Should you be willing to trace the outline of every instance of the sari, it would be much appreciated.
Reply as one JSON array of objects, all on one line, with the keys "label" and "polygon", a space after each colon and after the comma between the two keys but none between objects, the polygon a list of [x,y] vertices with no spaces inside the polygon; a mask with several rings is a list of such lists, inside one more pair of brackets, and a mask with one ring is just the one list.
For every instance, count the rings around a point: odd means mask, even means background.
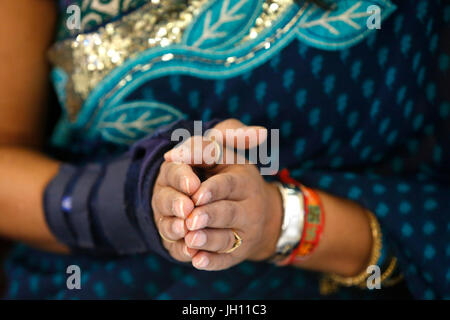
[{"label": "sari", "polygon": [[[61,1],[61,26],[49,55],[53,65],[52,78],[63,112],[49,143],[56,154],[65,154],[70,161],[87,162],[119,154],[131,144],[162,126],[182,118],[207,121],[214,118],[239,118],[243,123],[280,129],[280,168],[288,168],[293,177],[304,184],[356,202],[376,214],[388,246],[395,254],[405,281],[395,287],[376,290],[343,288],[331,295],[322,295],[319,286],[320,274],[291,267],[279,267],[266,263],[245,262],[221,272],[200,271],[188,266],[176,265],[152,253],[108,258],[79,255],[63,256],[42,252],[19,244],[9,257],[6,268],[9,283],[6,298],[93,299],[364,299],[390,298],[446,299],[450,297],[450,164],[449,36],[450,6],[444,1],[338,0],[334,11],[326,11],[307,2],[287,0],[149,1],[140,0],[70,1]],[[82,271],[82,290],[68,290],[65,286],[65,271],[68,265],[78,265]],[[81,10],[81,30],[68,30],[66,9],[75,3]],[[378,9],[381,29],[369,28],[369,21]]]}]

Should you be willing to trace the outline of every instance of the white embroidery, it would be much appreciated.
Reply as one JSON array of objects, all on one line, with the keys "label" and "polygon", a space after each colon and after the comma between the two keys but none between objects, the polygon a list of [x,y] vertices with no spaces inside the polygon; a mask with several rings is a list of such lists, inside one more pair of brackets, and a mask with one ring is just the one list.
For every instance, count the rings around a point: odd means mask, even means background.
[{"label": "white embroidery", "polygon": [[96,22],[94,23],[99,24],[102,22],[102,19],[100,15],[96,13],[92,12],[84,16],[81,22],[81,28],[84,29],[85,29],[88,24],[92,22]]},{"label": "white embroidery", "polygon": [[[82,3],[82,9],[85,13],[89,9],[96,11],[88,14],[82,17],[81,26],[84,29],[90,22],[94,21],[97,25],[102,23],[103,21],[101,14],[105,14],[113,17],[118,15],[121,11],[120,0],[110,0],[109,2],[105,3],[99,0],[84,0]],[[131,0],[127,0],[123,6],[124,9],[128,7]]]},{"label": "white embroidery", "polygon": [[345,23],[356,30],[360,30],[362,26],[353,20],[356,19],[370,16],[370,13],[364,12],[354,12],[361,6],[362,2],[360,1],[341,14],[334,16],[330,16],[331,11],[327,11],[318,19],[307,22],[301,23],[299,27],[305,29],[320,25],[326,29],[331,33],[335,35],[339,35],[340,33],[336,28],[331,25],[332,22],[340,21]]},{"label": "white embroidery", "polygon": [[201,37],[194,42],[193,47],[198,47],[208,39],[222,38],[228,35],[226,32],[218,32],[217,30],[226,23],[243,19],[247,15],[243,14],[236,14],[237,11],[241,9],[244,4],[245,4],[246,0],[241,0],[235,4],[232,8],[228,9],[229,4],[229,0],[224,0],[222,4],[221,10],[219,18],[215,23],[211,25],[212,9],[207,13],[204,21],[203,32]]},{"label": "white embroidery", "polygon": [[[121,144],[129,144],[146,135],[153,133],[156,128],[164,124],[183,118],[183,114],[175,108],[165,104],[154,102],[138,101],[129,102],[105,112],[101,116],[96,128],[105,139]],[[138,111],[140,108],[141,112]]]},{"label": "white embroidery", "polygon": [[93,0],[91,4],[91,9],[107,14],[111,16],[115,16],[119,14],[120,5],[119,4],[120,0],[112,0],[107,3],[103,3],[99,0]]},{"label": "white embroidery", "polygon": [[140,131],[148,132],[149,133],[153,132],[154,128],[152,127],[160,123],[171,120],[173,117],[170,115],[166,115],[154,118],[151,116],[151,112],[148,111],[139,116],[139,118],[132,120],[134,121],[127,122],[127,114],[122,114],[116,121],[103,121],[99,124],[98,128],[104,128],[115,129],[127,136],[131,138],[135,138],[137,136],[136,132],[133,132],[132,129],[136,129]]}]

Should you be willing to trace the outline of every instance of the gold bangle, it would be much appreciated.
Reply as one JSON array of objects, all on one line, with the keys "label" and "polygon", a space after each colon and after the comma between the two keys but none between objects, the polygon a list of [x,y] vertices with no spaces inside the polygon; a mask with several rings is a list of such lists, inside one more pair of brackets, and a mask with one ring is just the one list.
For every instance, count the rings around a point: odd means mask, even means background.
[{"label": "gold bangle", "polygon": [[[348,287],[352,286],[356,286],[365,290],[366,286],[365,280],[369,277],[365,269],[363,272],[353,277],[343,277],[336,274],[327,274],[321,279],[320,286],[320,290],[321,294],[326,295],[336,292],[338,289],[339,285]],[[381,255],[382,243],[382,234],[380,226],[376,218],[372,213],[367,211],[370,223],[370,226],[372,233],[373,244],[370,258],[368,266],[377,264]],[[397,284],[403,280],[403,275],[399,275],[394,278],[390,278],[394,273],[397,266],[397,257],[392,257],[385,271],[380,275],[380,283],[384,286],[392,286]]]},{"label": "gold bangle", "polygon": [[[371,256],[367,266],[376,265],[381,255],[382,243],[382,235],[380,226],[374,214],[368,211],[366,211],[369,219],[372,236],[372,240],[373,244],[372,247]],[[366,280],[369,275],[366,271],[366,267],[361,273],[355,276],[351,277],[345,277],[335,274],[330,274],[329,276],[332,281],[340,285],[347,286],[347,287],[360,285]]]},{"label": "gold bangle", "polygon": [[396,285],[402,281],[404,280],[404,278],[403,274],[399,274],[399,275],[393,278],[387,279],[383,284],[383,286],[391,287]]},{"label": "gold bangle", "polygon": [[241,237],[233,230],[232,230],[235,240],[233,247],[225,251],[220,251],[217,253],[227,253],[225,254],[231,253],[241,246],[243,241]]},{"label": "gold bangle", "polygon": [[[385,282],[393,273],[396,267],[397,263],[397,259],[396,257],[392,257],[391,261],[390,261],[388,266],[385,271],[381,274],[380,279],[380,284],[386,284],[386,282]],[[363,282],[359,284],[359,286],[360,288],[365,289],[366,287],[366,283]]]},{"label": "gold bangle", "polygon": [[401,281],[402,279],[403,281],[403,275],[401,274],[397,276],[394,278],[390,278],[393,274],[397,266],[398,261],[396,257],[392,257],[392,258],[388,266],[380,278],[380,283],[384,286],[391,286],[395,285]]}]

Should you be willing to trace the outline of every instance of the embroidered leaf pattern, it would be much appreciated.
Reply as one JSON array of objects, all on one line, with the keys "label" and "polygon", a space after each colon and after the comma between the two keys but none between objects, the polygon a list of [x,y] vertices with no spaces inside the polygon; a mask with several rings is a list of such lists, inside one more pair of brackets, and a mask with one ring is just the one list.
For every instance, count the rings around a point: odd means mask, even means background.
[{"label": "embroidered leaf pattern", "polygon": [[104,121],[98,126],[100,129],[107,128],[114,129],[131,138],[135,138],[139,131],[150,133],[155,129],[151,128],[156,124],[158,124],[161,122],[170,120],[173,117],[169,115],[162,116],[152,119],[149,118],[151,112],[146,112],[137,119],[131,121],[127,121],[127,115],[123,114],[115,121]]},{"label": "embroidered leaf pattern", "polygon": [[[380,8],[380,13],[379,18],[381,24],[397,7],[389,0],[362,0],[358,1],[338,0],[334,0],[338,9],[330,11],[324,11],[315,6],[308,8],[299,22],[297,26],[297,34],[300,40],[314,47],[327,50],[336,50],[345,49],[361,41],[369,36],[374,31],[367,27],[367,21],[373,14],[373,10],[369,9],[372,5]],[[345,50],[341,58],[344,58]]]},{"label": "embroidered leaf pattern", "polygon": [[354,21],[358,19],[370,16],[371,13],[365,11],[361,12],[356,11],[362,6],[362,1],[359,1],[351,7],[342,13],[337,15],[331,15],[332,11],[325,11],[319,19],[317,19],[301,23],[300,28],[306,29],[317,26],[320,26],[324,28],[334,35],[339,35],[340,33],[337,27],[333,26],[333,23],[337,22],[341,22],[356,30],[361,30],[361,25]]},{"label": "embroidered leaf pattern", "polygon": [[229,0],[223,0],[218,20],[212,23],[213,10],[209,10],[206,14],[203,24],[203,31],[201,36],[193,43],[192,47],[199,47],[206,41],[211,39],[224,38],[229,34],[225,31],[220,31],[221,27],[222,27],[227,23],[244,19],[247,15],[236,13],[246,4],[247,0],[241,0],[234,4],[233,6],[229,7]]},{"label": "embroidered leaf pattern", "polygon": [[115,143],[128,144],[133,142],[149,134],[153,133],[156,128],[174,121],[183,117],[182,113],[174,108],[167,105],[153,102],[131,102],[105,113],[100,119],[96,127],[104,138]]}]

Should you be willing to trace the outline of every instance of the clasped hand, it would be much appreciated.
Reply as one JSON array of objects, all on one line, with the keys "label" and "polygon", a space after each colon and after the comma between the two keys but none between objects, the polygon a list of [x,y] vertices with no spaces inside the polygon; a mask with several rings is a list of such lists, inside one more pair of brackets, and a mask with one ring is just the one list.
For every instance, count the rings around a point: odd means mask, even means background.
[{"label": "clasped hand", "polygon": [[[152,205],[155,222],[162,238],[165,247],[176,261],[191,262],[195,268],[203,270],[225,270],[245,260],[260,261],[270,258],[274,252],[280,229],[282,212],[281,198],[276,186],[265,181],[254,164],[236,164],[236,162],[223,164],[209,163],[203,159],[199,164],[194,164],[193,142],[197,139],[201,139],[200,145],[205,149],[218,151],[217,146],[221,148],[222,157],[226,152],[233,152],[234,141],[222,141],[218,144],[203,137],[194,137],[166,153],[153,190]],[[267,133],[263,127],[246,127],[238,121],[230,119],[219,123],[215,128],[219,130],[244,128],[246,130],[262,130]],[[242,244],[234,251],[226,253],[235,246],[236,238],[234,232],[242,239]],[[247,143],[246,148],[255,147]],[[256,141],[260,144],[266,138]],[[236,152],[232,158],[237,160]],[[200,172],[204,180],[200,179]]]}]

